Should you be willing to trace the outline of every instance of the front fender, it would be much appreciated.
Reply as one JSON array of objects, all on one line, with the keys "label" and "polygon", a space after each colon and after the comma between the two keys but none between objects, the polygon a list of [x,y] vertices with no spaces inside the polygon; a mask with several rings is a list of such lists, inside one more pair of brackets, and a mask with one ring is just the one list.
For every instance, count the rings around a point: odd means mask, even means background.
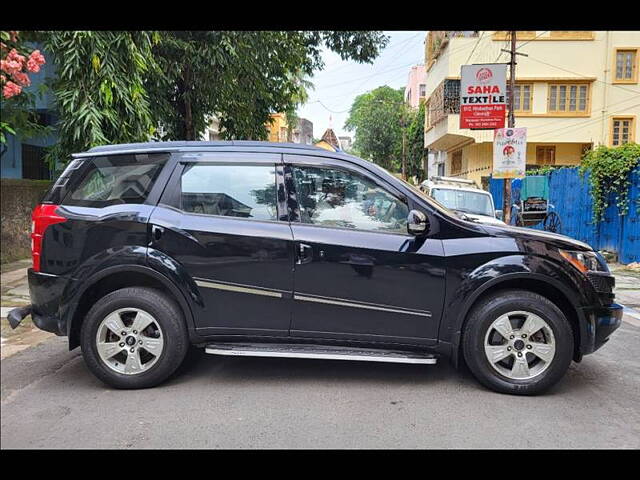
[{"label": "front fender", "polygon": [[547,257],[519,254],[495,258],[479,266],[466,275],[460,282],[448,288],[446,312],[441,329],[440,338],[443,342],[450,343],[452,351],[452,358],[456,361],[464,323],[469,312],[477,300],[490,289],[497,289],[502,284],[515,280],[531,280],[541,282],[554,288],[563,295],[575,311],[580,323],[580,334],[583,339],[587,328],[585,319],[581,308],[589,303],[589,299],[581,292],[585,292],[584,280]]}]

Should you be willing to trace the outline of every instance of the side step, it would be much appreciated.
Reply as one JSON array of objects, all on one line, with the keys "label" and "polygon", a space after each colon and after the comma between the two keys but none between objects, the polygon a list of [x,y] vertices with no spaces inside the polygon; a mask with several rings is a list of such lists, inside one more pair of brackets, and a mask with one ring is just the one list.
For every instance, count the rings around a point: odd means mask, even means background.
[{"label": "side step", "polygon": [[219,344],[208,344],[205,348],[206,353],[217,355],[234,356],[269,357],[279,357],[296,358],[342,360],[363,361],[414,364],[434,364],[438,361],[434,355],[417,352],[409,352],[392,350],[370,349],[347,347],[301,344],[259,344],[237,343],[221,343]]}]

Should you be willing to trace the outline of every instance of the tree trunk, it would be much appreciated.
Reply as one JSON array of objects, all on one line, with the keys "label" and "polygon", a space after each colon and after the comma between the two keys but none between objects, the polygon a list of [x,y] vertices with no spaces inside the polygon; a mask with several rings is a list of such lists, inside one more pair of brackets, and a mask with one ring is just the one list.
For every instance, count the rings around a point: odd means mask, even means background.
[{"label": "tree trunk", "polygon": [[185,140],[196,140],[195,135],[193,122],[192,109],[189,93],[191,89],[191,77],[189,68],[185,68],[183,71],[183,75],[184,87],[183,91],[184,113],[184,122]]}]

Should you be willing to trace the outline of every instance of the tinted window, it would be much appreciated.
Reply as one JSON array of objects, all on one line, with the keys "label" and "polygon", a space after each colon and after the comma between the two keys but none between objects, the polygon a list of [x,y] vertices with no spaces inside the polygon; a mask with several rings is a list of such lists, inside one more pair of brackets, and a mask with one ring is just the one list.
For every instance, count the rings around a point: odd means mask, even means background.
[{"label": "tinted window", "polygon": [[69,182],[66,188],[63,204],[68,205],[99,207],[123,203],[136,204],[144,203],[154,183],[168,158],[167,154],[153,155],[127,155],[98,157],[82,161],[78,169],[72,169],[69,173]]},{"label": "tinted window", "polygon": [[338,169],[307,167],[293,167],[294,179],[300,213],[300,221],[304,223],[367,230],[407,233],[407,225],[408,207],[403,202],[380,187],[374,182],[356,173]]},{"label": "tinted window", "polygon": [[182,211],[204,214],[247,218],[259,220],[277,220],[275,166],[221,165],[191,164],[186,166],[181,178],[181,199]]}]

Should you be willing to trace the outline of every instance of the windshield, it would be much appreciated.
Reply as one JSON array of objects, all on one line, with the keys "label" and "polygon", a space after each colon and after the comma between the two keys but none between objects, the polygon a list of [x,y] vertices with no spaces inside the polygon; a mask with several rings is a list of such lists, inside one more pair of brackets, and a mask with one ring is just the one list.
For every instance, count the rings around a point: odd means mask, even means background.
[{"label": "windshield", "polygon": [[494,213],[491,197],[485,193],[467,191],[455,189],[450,189],[434,188],[431,192],[432,196],[441,203],[450,209],[466,213],[490,216],[493,217]]}]

